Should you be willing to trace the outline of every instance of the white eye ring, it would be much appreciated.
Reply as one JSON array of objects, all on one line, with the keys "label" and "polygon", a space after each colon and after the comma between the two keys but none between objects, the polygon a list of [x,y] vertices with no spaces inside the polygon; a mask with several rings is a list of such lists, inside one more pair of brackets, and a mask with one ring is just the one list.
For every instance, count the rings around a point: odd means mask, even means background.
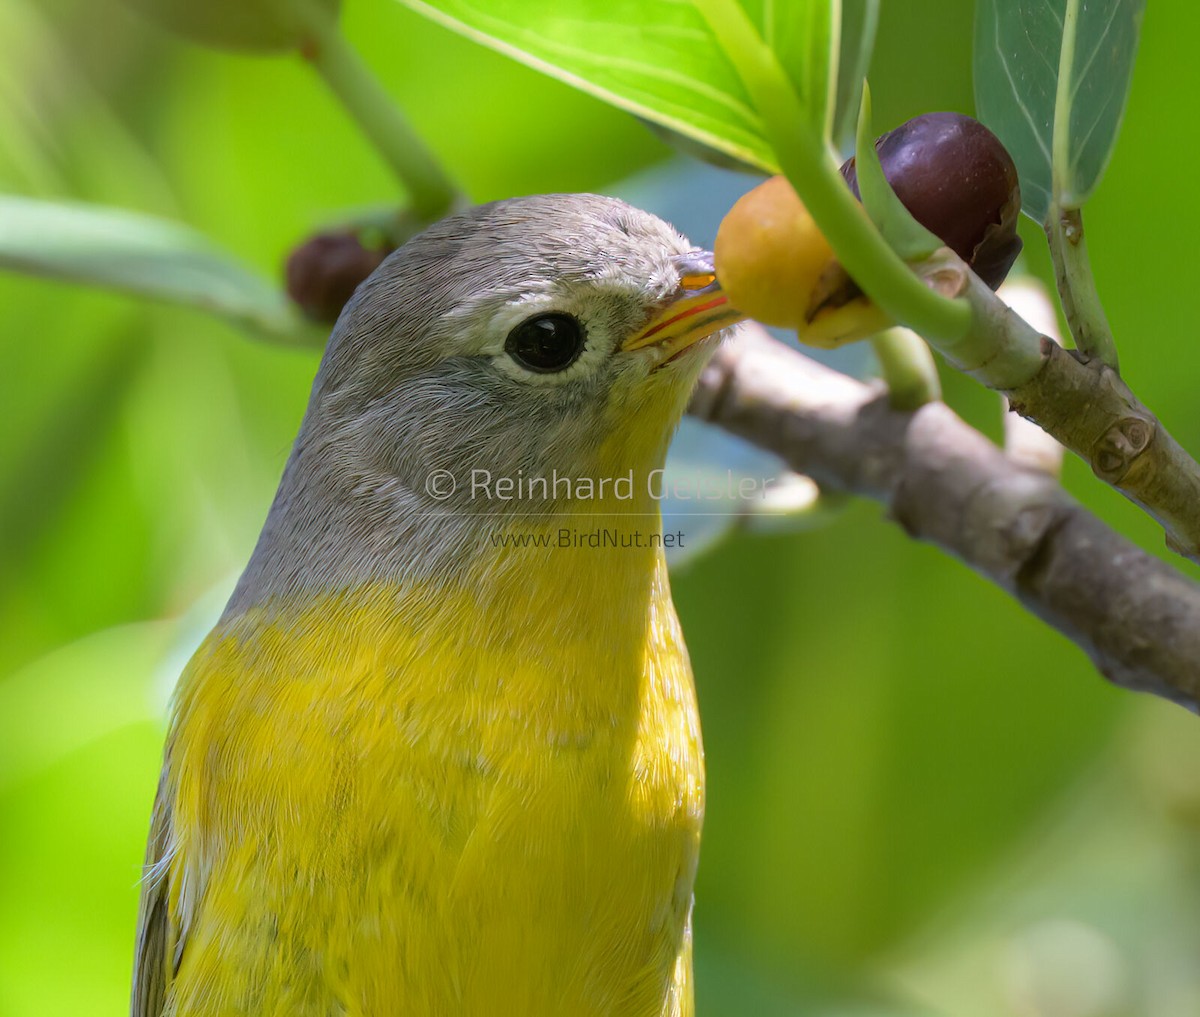
[{"label": "white eye ring", "polygon": [[557,374],[569,369],[581,356],[586,348],[587,331],[577,317],[563,312],[553,311],[533,315],[518,324],[509,332],[505,345],[505,351],[518,365],[535,374]]},{"label": "white eye ring", "polygon": [[[604,326],[582,313],[587,307],[587,300],[574,298],[571,294],[558,293],[553,295],[547,294],[511,301],[488,324],[489,350],[498,369],[525,384],[540,385],[559,385],[592,373],[607,357],[608,351],[604,337]],[[577,323],[581,340],[578,351],[570,362],[560,369],[540,369],[529,366],[513,355],[513,336],[529,322],[547,319],[566,319]]]}]

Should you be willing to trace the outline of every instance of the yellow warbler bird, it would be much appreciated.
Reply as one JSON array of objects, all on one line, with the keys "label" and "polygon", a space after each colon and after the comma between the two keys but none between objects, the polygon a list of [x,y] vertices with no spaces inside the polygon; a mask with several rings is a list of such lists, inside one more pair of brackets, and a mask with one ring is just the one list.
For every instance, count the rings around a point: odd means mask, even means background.
[{"label": "yellow warbler bird", "polygon": [[703,807],[703,764],[692,677],[666,579],[654,476],[716,334],[737,320],[714,279],[711,258],[659,220],[611,198],[555,194],[497,202],[442,221],[400,248],[359,289],[337,323],[316,378],[306,415],[258,544],[225,612],[180,679],[152,821],[137,937],[133,1017],[683,1017],[692,1013],[690,911]]}]

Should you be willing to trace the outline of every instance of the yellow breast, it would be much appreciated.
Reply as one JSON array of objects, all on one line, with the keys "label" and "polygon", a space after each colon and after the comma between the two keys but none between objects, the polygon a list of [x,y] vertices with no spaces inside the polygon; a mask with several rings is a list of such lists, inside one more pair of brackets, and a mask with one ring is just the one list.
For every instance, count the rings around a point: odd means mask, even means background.
[{"label": "yellow breast", "polygon": [[370,585],[299,602],[281,599],[225,621],[202,646],[181,685],[166,774],[173,803],[172,912],[185,946],[172,992],[177,1017],[350,1015],[651,1016],[691,1013],[688,919],[703,805],[703,766],[691,675],[658,550],[554,547],[487,554],[486,566],[449,586]]}]

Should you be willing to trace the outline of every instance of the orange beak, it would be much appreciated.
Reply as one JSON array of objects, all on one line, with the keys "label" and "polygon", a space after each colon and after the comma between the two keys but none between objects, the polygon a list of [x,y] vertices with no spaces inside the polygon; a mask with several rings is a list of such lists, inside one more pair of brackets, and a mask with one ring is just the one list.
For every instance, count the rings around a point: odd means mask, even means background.
[{"label": "orange beak", "polygon": [[711,251],[695,250],[675,259],[680,279],[679,287],[672,299],[641,328],[623,343],[622,350],[629,351],[655,346],[663,350],[665,362],[701,340],[746,318],[744,314],[732,308],[716,277]]}]

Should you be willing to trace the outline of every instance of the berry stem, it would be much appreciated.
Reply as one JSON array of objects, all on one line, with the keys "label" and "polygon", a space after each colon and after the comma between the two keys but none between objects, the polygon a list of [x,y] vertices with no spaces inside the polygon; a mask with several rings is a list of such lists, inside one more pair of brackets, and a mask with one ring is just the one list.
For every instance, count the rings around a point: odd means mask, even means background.
[{"label": "berry stem", "polygon": [[932,353],[925,341],[909,329],[897,327],[882,331],[871,338],[872,345],[889,392],[889,401],[893,409],[901,411],[913,411],[928,403],[941,398],[940,380]]},{"label": "berry stem", "polygon": [[407,190],[411,209],[425,222],[432,222],[450,211],[459,193],[439,161],[416,132],[378,80],[345,38],[332,18],[315,13],[308,20],[309,41],[300,51],[322,78],[378,153],[390,167]]},{"label": "berry stem", "polygon": [[847,271],[872,299],[896,320],[914,329],[935,344],[956,342],[968,332],[971,320],[971,308],[964,302],[947,299],[927,287],[883,239],[845,183],[821,133],[811,128],[810,118],[775,55],[736,0],[699,0],[698,6],[709,27],[740,76],[763,123],[781,166]]},{"label": "berry stem", "polygon": [[1099,296],[1091,269],[1086,246],[1081,212],[1077,209],[1064,209],[1053,203],[1045,226],[1055,270],[1057,287],[1065,316],[1077,349],[1090,359],[1097,359],[1118,371],[1118,356],[1114,339]]}]

